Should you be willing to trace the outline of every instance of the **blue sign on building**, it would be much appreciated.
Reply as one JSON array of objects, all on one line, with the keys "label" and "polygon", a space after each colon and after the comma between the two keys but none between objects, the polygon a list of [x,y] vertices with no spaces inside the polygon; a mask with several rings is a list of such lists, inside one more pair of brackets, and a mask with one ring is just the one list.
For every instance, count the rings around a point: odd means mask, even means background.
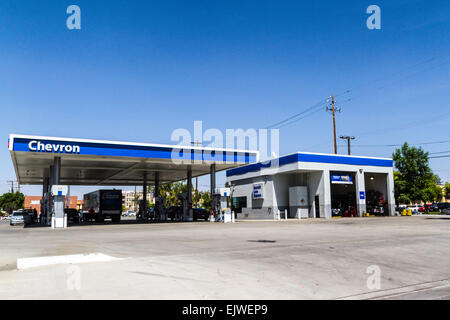
[{"label": "blue sign on building", "polygon": [[360,191],[359,194],[359,196],[361,200],[365,199],[365,192],[364,191]]},{"label": "blue sign on building", "polygon": [[331,175],[331,183],[336,184],[353,184],[352,177],[351,175]]}]

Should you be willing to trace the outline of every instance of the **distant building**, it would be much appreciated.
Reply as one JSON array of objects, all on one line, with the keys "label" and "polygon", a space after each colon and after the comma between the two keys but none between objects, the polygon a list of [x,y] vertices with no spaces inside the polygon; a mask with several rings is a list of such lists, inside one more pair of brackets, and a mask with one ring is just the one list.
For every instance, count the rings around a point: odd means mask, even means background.
[{"label": "distant building", "polygon": [[[136,193],[133,191],[122,191],[122,204],[126,209],[127,210],[132,210],[137,211],[138,209],[138,201],[143,199],[143,192],[141,191],[136,191]],[[147,199],[151,204],[153,201],[153,195],[150,191],[147,195]]]},{"label": "distant building", "polygon": [[441,188],[442,192],[442,197],[440,201],[441,202],[443,202],[450,203],[450,195],[447,196],[446,193],[445,185],[437,185]]},{"label": "distant building", "polygon": [[[41,211],[40,205],[41,207],[40,201],[41,203],[41,196],[25,196],[24,201],[24,208],[27,209],[36,209],[37,213]],[[77,196],[70,196],[70,201],[69,208],[77,209],[81,209],[82,204],[83,200],[78,200]]]}]

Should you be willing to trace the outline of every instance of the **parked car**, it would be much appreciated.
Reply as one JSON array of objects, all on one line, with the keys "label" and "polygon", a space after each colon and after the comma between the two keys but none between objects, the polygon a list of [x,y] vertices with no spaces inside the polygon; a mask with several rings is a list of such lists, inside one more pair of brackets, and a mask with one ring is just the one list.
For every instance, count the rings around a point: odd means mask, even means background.
[{"label": "parked car", "polygon": [[178,220],[182,217],[183,211],[182,207],[180,206],[170,206],[167,210],[167,217],[171,220],[173,221]]},{"label": "parked car", "polygon": [[203,220],[208,221],[209,217],[209,213],[206,209],[202,208],[193,208],[193,220],[196,221],[200,219]]},{"label": "parked car", "polygon": [[448,209],[450,208],[450,203],[436,203],[435,205],[436,211],[441,211],[439,212],[443,213],[443,210]]},{"label": "parked car", "polygon": [[122,213],[122,217],[134,217],[136,216],[136,212],[132,211],[126,211]]},{"label": "parked car", "polygon": [[450,215],[450,207],[446,207],[448,208],[442,209],[441,213],[448,215]]},{"label": "parked car", "polygon": [[438,203],[433,203],[430,207],[430,211],[439,211],[437,204]]},{"label": "parked car", "polygon": [[408,207],[406,208],[411,210],[414,215],[414,213],[416,214],[420,212],[419,208],[421,207],[420,205],[416,204]]},{"label": "parked car", "polygon": [[79,223],[80,221],[80,215],[78,210],[77,209],[69,208],[64,208],[64,212],[67,216],[67,220],[68,222],[70,221],[74,223]]},{"label": "parked car", "polygon": [[12,215],[10,217],[10,224],[11,226],[25,223],[25,218],[24,216],[29,214],[21,210],[16,210],[18,211],[13,211]]}]

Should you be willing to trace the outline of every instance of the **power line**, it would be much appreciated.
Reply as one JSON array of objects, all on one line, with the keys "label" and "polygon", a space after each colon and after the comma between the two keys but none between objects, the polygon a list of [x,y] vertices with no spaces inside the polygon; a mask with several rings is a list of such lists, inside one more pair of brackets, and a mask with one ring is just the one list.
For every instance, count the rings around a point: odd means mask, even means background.
[{"label": "power line", "polygon": [[[396,147],[404,145],[402,144],[371,144],[367,145],[354,145],[354,147]],[[443,140],[441,141],[424,142],[420,143],[408,143],[411,145],[429,145],[433,144],[450,143],[450,140]],[[443,153],[445,152],[440,152]]]},{"label": "power line", "polygon": [[289,117],[285,119],[268,126],[265,128],[268,129],[275,128],[285,124],[287,122],[294,119],[296,121],[290,122],[290,124],[301,119],[295,119],[296,118],[307,113],[307,112],[311,111],[320,107],[321,108],[324,102],[325,103],[327,100],[327,98],[321,100],[309,107],[300,112]]},{"label": "power line", "polygon": [[429,157],[429,159],[438,158],[445,158],[450,157],[450,155],[444,155],[440,156],[437,156]]},{"label": "power line", "polygon": [[[348,89],[338,95],[343,95],[350,92],[359,91],[367,86],[371,85],[372,87],[378,83],[382,84],[374,89],[380,90],[390,86],[395,83],[415,76],[423,72],[438,68],[450,62],[450,59],[443,60],[443,62],[425,68],[415,72],[412,70],[419,66],[428,64],[435,61],[437,57],[433,57],[417,63],[413,65],[400,70],[391,74],[386,77],[381,77],[376,80],[372,81],[366,81],[365,83],[358,85],[352,89]],[[389,77],[395,77],[406,72],[408,72],[399,78],[390,81],[385,84],[381,83],[383,82]],[[362,95],[360,93],[355,97],[357,98]],[[413,71],[412,73],[408,73],[409,71]],[[353,96],[353,101],[355,98]]]},{"label": "power line", "polygon": [[[358,136],[371,135],[373,135],[379,133],[385,133],[391,131],[408,129],[410,127],[409,126],[417,124],[418,125],[423,125],[424,120],[423,121],[423,116],[422,119],[409,122],[398,125],[391,127],[369,131],[368,131],[358,134]],[[450,118],[450,113],[447,112],[426,120],[426,123],[429,124],[434,121],[439,121],[444,120],[448,118]]]},{"label": "power line", "polygon": [[287,123],[285,123],[279,126],[278,129],[279,129],[286,126],[299,121],[303,119],[319,112],[320,111],[322,111],[322,107],[321,105],[320,109],[315,110],[310,113],[307,114],[300,118],[294,119],[294,120]]}]

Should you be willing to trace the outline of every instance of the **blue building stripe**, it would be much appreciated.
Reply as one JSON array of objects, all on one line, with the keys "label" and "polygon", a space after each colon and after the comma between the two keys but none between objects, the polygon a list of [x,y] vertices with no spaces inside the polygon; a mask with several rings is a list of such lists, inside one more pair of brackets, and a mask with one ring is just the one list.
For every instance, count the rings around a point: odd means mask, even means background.
[{"label": "blue building stripe", "polygon": [[300,153],[288,155],[271,161],[252,164],[241,167],[231,169],[226,171],[226,176],[241,175],[247,173],[260,171],[261,168],[265,168],[276,167],[278,159],[278,166],[288,165],[287,164],[299,162],[308,162],[321,163],[340,164],[353,165],[370,166],[393,167],[393,161],[389,159],[367,158],[340,156]]},{"label": "blue building stripe", "polygon": [[78,146],[80,151],[78,154],[83,155],[109,156],[124,157],[150,158],[159,159],[170,159],[174,158],[179,159],[193,160],[212,161],[219,160],[228,163],[235,163],[239,162],[248,163],[256,162],[256,155],[245,152],[233,152],[227,157],[225,151],[215,151],[193,149],[183,146],[170,147],[148,146],[131,145],[104,143],[68,141],[58,140],[44,140],[28,138],[20,138],[18,137],[13,139],[13,151],[30,152],[55,153],[66,153],[65,149],[57,152],[49,151],[36,151],[30,150],[29,145],[30,141],[37,141],[45,145],[48,144],[70,146]]}]

